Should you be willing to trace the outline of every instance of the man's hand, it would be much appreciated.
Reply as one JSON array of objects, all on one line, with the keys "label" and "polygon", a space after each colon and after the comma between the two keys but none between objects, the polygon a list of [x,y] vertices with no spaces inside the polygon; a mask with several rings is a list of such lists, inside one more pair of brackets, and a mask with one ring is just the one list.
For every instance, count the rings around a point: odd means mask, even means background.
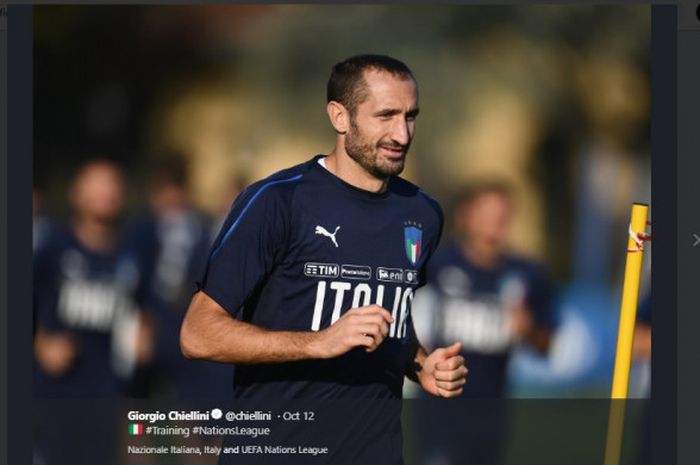
[{"label": "man's hand", "polygon": [[310,345],[313,358],[326,359],[338,357],[357,347],[365,347],[366,352],[371,352],[377,349],[389,332],[389,325],[394,321],[390,313],[385,309],[376,305],[350,309],[344,314],[331,326],[315,334],[314,340]]},{"label": "man's hand", "polygon": [[240,364],[281,363],[314,359],[328,359],[340,356],[357,347],[363,347],[369,352],[374,351],[382,342],[387,335],[393,319],[388,311],[376,305],[351,309],[343,315],[331,326],[321,331],[273,331],[234,318],[213,299],[203,292],[198,292],[193,298],[182,325],[180,335],[181,349],[186,358],[208,360],[226,363]]},{"label": "man's hand", "polygon": [[59,377],[65,375],[72,367],[77,354],[76,344],[72,338],[68,333],[49,333],[39,329],[36,335],[34,343],[34,347],[36,358],[39,364],[46,373],[54,377]]},{"label": "man's hand", "polygon": [[456,397],[462,394],[468,370],[465,365],[464,358],[459,355],[462,345],[459,341],[450,346],[445,348],[439,348],[434,351],[423,360],[421,369],[417,373],[418,381],[425,391],[435,396],[449,398]]},{"label": "man's hand", "polygon": [[524,305],[518,305],[512,308],[509,313],[510,318],[509,322],[512,334],[516,342],[526,342],[541,353],[547,353],[551,340],[551,332],[548,328],[538,327],[531,311]]},{"label": "man's hand", "polygon": [[139,318],[136,340],[136,360],[138,365],[144,365],[150,362],[154,355],[155,347],[155,335],[154,326],[151,319],[142,314]]},{"label": "man's hand", "polygon": [[509,313],[510,319],[509,321],[512,333],[518,341],[527,340],[532,333],[535,326],[531,312],[525,307],[527,306],[520,304],[522,305],[517,305],[512,308]]}]

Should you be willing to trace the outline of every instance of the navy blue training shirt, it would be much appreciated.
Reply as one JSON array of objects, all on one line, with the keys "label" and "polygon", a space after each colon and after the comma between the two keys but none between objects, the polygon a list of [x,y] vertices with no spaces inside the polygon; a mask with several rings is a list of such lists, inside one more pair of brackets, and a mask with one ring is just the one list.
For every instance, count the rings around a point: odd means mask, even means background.
[{"label": "navy blue training shirt", "polygon": [[111,397],[119,394],[123,378],[129,373],[120,373],[118,358],[113,339],[121,318],[133,315],[138,311],[133,300],[133,295],[140,282],[140,274],[134,259],[118,247],[110,252],[95,252],[83,246],[72,231],[55,226],[42,249],[34,256],[34,292],[37,327],[46,332],[66,334],[72,338],[76,346],[76,356],[67,372],[57,377],[47,374],[35,362],[34,392],[37,397],[71,397],[80,398]]},{"label": "navy blue training shirt", "polygon": [[230,394],[231,369],[227,365],[201,360],[188,360],[183,356],[179,346],[179,333],[185,313],[194,288],[193,283],[203,268],[212,239],[209,221],[198,212],[190,208],[184,208],[176,212],[158,216],[154,212],[138,218],[129,226],[126,241],[131,252],[138,260],[139,267],[144,277],[143,283],[138,292],[139,304],[148,311],[153,323],[155,333],[154,356],[149,370],[141,381],[135,385],[144,390],[157,388],[157,395],[162,397],[189,398],[227,398]]},{"label": "navy blue training shirt", "polygon": [[351,308],[373,304],[386,308],[394,318],[389,334],[376,351],[368,354],[364,348],[357,348],[336,359],[237,366],[234,378],[234,393],[237,398],[273,399],[282,398],[323,399],[354,398],[400,399],[407,364],[411,356],[407,336],[411,328],[410,308],[415,290],[424,283],[426,263],[436,248],[441,234],[443,217],[438,203],[409,182],[392,176],[384,193],[373,193],[354,187],[334,175],[320,164],[320,155],[304,163],[279,172],[248,187],[235,202],[212,248],[206,268],[197,286],[235,317],[269,330],[318,331],[328,327]]},{"label": "navy blue training shirt", "polygon": [[427,277],[429,285],[418,297],[416,312],[429,312],[432,320],[432,339],[436,347],[462,342],[464,356],[469,372],[463,396],[472,398],[499,397],[505,394],[508,360],[516,342],[508,325],[508,313],[511,307],[524,304],[531,313],[536,326],[543,328],[552,328],[552,292],[550,283],[542,267],[533,261],[511,255],[504,256],[498,266],[492,269],[485,269],[475,265],[465,256],[459,245],[453,242],[441,246],[430,263]]}]

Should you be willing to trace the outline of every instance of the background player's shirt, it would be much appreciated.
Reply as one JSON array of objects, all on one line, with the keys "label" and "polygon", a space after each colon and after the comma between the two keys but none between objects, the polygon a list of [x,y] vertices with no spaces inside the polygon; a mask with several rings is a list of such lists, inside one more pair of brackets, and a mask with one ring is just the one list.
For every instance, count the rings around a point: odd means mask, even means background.
[{"label": "background player's shirt", "polygon": [[120,388],[120,375],[128,375],[132,361],[124,358],[129,356],[118,350],[120,346],[114,336],[136,312],[131,295],[138,284],[139,274],[135,261],[117,250],[111,253],[98,253],[87,249],[80,244],[71,231],[55,228],[39,254],[34,258],[34,290],[37,327],[49,332],[68,333],[76,342],[77,354],[73,365],[65,375],[58,377],[49,376],[36,366],[34,383],[35,393],[41,397],[105,397],[116,395]]},{"label": "background player's shirt", "polygon": [[[416,303],[416,312],[420,313],[421,321],[428,320],[429,332],[434,346],[444,346],[459,341],[463,343],[463,354],[470,372],[464,390],[464,397],[498,397],[503,395],[506,387],[506,374],[508,360],[515,342],[509,323],[508,313],[514,306],[524,304],[532,314],[538,327],[551,327],[551,289],[543,271],[533,262],[512,256],[505,256],[497,269],[484,269],[476,266],[466,258],[457,244],[451,242],[438,250],[428,266],[428,286],[421,293]],[[422,328],[417,328],[418,334],[422,336]]]},{"label": "background player's shirt", "polygon": [[652,322],[651,301],[651,292],[648,292],[640,301],[638,307],[636,319],[637,323],[643,324],[651,326]]},{"label": "background player's shirt", "polygon": [[415,290],[424,283],[425,265],[438,243],[442,226],[442,213],[437,203],[413,185],[397,177],[391,177],[386,192],[377,194],[359,189],[343,181],[321,166],[317,158],[278,173],[247,188],[235,202],[212,249],[206,269],[199,285],[201,289],[237,318],[270,330],[318,331],[328,327],[350,308],[373,304],[386,308],[394,318],[389,334],[377,350],[369,354],[359,347],[336,359],[242,366],[237,366],[234,378],[235,397],[265,399],[288,398],[324,399],[353,398],[400,399],[405,369],[410,356],[407,335],[411,326],[410,308]]},{"label": "background player's shirt", "polygon": [[137,260],[143,276],[143,285],[139,286],[136,297],[140,306],[148,312],[153,325],[155,340],[154,356],[149,367],[144,368],[141,378],[132,389],[137,394],[154,394],[159,397],[192,398],[222,398],[230,396],[231,369],[225,365],[207,361],[186,359],[182,354],[179,343],[180,328],[194,288],[193,282],[201,272],[212,240],[209,221],[203,215],[191,208],[184,208],[177,212],[160,216],[150,213],[135,220],[128,229],[126,242],[128,248]]}]

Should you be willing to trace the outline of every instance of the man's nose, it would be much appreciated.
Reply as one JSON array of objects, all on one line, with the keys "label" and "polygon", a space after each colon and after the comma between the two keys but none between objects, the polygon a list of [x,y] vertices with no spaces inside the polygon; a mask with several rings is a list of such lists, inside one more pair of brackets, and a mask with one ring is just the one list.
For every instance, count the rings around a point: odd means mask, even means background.
[{"label": "man's nose", "polygon": [[392,132],[391,137],[393,141],[401,145],[406,145],[410,142],[411,138],[411,130],[409,126],[409,122],[402,118],[398,118],[392,128]]}]

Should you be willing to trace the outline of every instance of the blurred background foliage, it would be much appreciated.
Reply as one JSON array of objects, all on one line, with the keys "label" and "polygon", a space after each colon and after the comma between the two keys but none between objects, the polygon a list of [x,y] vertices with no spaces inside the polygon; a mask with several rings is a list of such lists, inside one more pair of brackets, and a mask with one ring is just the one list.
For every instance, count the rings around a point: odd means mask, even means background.
[{"label": "blurred background foliage", "polygon": [[[648,56],[650,21],[649,8],[621,6],[270,6],[38,7],[35,25],[35,96],[36,134],[35,161],[37,182],[50,192],[61,192],[72,165],[84,158],[103,154],[120,160],[134,173],[133,203],[147,180],[146,160],[173,149],[191,156],[193,194],[201,206],[212,211],[234,173],[254,179],[331,148],[334,141],[324,110],[325,84],[331,66],[346,56],[367,51],[398,56],[412,67],[420,84],[422,112],[407,176],[445,200],[460,183],[477,176],[499,176],[512,181],[522,196],[516,249],[544,257],[559,237],[570,233],[574,162],[583,145],[594,140],[632,164],[648,148]],[[555,260],[561,273],[568,267],[564,260]]]}]

